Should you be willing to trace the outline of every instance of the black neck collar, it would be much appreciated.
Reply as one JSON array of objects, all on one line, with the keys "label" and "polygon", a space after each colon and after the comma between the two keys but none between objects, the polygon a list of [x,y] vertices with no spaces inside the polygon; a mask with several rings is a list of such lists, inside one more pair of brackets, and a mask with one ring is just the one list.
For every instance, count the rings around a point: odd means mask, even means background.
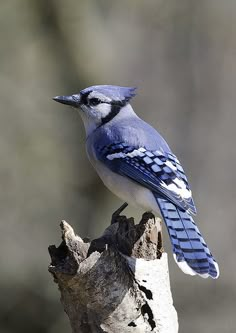
[{"label": "black neck collar", "polygon": [[111,106],[111,110],[103,119],[102,117],[102,122],[100,126],[102,126],[110,121],[119,113],[121,108],[125,106],[127,103],[127,101],[124,101],[120,102],[121,101],[119,101],[109,103]]}]

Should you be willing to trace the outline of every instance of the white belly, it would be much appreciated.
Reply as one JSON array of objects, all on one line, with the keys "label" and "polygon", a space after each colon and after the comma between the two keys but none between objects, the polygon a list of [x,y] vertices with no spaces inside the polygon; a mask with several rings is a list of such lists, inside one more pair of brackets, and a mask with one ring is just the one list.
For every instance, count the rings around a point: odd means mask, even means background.
[{"label": "white belly", "polygon": [[151,191],[140,185],[125,177],[119,175],[111,171],[100,162],[98,161],[91,161],[97,172],[100,177],[107,188],[117,196],[124,201],[130,204],[130,205],[143,208],[146,211],[152,211],[157,212],[159,211],[157,203],[155,198]]}]

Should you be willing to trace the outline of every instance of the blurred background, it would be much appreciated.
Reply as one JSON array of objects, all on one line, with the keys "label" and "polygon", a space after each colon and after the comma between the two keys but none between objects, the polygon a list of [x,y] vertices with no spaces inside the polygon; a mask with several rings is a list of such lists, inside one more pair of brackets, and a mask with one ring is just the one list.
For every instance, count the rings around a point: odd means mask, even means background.
[{"label": "blurred background", "polygon": [[[221,275],[217,281],[184,275],[173,261],[167,236],[164,245],[169,254],[169,267],[174,303],[178,312],[181,333],[216,332],[235,332],[236,282],[235,245],[236,225],[235,221],[236,119],[236,2],[232,0],[223,1],[217,0],[147,0],[114,1],[104,0],[9,0],[0,2],[0,35],[1,39],[0,60],[0,154],[1,212],[0,235],[0,333],[22,332],[69,333],[70,327],[59,300],[59,293],[47,269],[50,260],[47,250],[48,244],[60,244],[59,221],[65,218],[82,237],[98,237],[110,221],[111,214],[122,202],[106,190],[90,165],[86,157],[84,144],[85,134],[79,115],[70,108],[54,103],[51,98],[56,95],[76,93],[81,89],[93,84],[107,84],[139,86],[138,95],[131,103],[139,115],[160,130],[184,166],[192,187],[198,211],[196,220],[210,248],[219,262]],[[126,213],[139,219],[142,212],[129,208]]]}]

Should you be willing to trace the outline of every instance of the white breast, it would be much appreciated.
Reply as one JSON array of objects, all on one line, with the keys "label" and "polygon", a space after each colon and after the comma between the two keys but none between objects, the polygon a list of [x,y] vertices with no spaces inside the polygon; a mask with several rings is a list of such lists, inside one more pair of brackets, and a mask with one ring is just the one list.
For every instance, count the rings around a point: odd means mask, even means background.
[{"label": "white breast", "polygon": [[129,179],[113,172],[105,166],[99,161],[95,160],[92,152],[87,151],[89,159],[91,163],[94,167],[100,177],[107,188],[113,193],[121,199],[126,202],[133,206],[140,207],[147,211],[152,211],[157,212],[159,211],[157,203],[155,198],[151,191]]}]

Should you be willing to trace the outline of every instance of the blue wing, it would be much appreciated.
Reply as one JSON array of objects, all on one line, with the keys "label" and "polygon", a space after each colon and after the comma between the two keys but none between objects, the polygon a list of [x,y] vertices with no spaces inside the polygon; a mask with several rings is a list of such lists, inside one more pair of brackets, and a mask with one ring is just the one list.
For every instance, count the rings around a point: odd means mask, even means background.
[{"label": "blue wing", "polygon": [[166,152],[159,150],[152,151],[148,150],[144,147],[132,147],[122,142],[118,142],[100,148],[96,147],[97,158],[105,164],[111,170],[123,176],[128,177],[149,189],[156,195],[167,199],[181,209],[193,214],[196,214],[196,210],[186,176],[183,169],[175,155],[170,152]]},{"label": "blue wing", "polygon": [[181,269],[187,274],[193,275],[197,274],[205,278],[210,276],[215,279],[219,276],[219,269],[217,264],[193,220],[189,213],[195,214],[196,210],[185,174],[177,158],[169,150],[165,151],[162,149],[153,151],[149,150],[144,147],[133,147],[121,142],[106,145],[101,148],[95,147],[97,158],[105,164],[110,169],[114,172],[127,177],[151,190],[154,194],[167,227],[171,241],[175,260]]}]

